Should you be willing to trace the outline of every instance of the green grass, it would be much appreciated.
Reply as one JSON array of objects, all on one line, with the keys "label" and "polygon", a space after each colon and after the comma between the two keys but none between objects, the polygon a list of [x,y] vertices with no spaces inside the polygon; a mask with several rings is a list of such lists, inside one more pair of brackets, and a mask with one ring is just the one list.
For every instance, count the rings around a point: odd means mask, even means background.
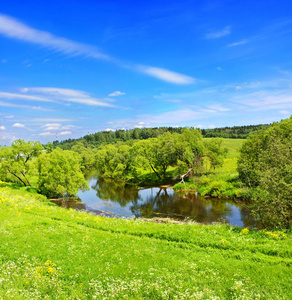
[{"label": "green grass", "polygon": [[249,230],[223,225],[206,226],[195,224],[159,224],[134,220],[111,219],[72,210],[66,210],[36,199],[36,195],[24,189],[14,189],[9,185],[3,183],[0,192],[0,299],[222,299],[291,299],[292,232],[281,233]]}]

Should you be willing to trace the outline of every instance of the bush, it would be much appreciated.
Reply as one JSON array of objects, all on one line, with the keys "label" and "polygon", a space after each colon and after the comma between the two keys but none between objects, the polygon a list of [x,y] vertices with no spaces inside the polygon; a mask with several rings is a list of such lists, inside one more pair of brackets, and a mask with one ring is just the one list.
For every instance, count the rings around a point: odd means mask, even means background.
[{"label": "bush", "polygon": [[242,147],[238,164],[238,169],[240,177],[244,183],[252,189],[253,193],[251,207],[253,215],[258,223],[265,227],[270,227],[281,228],[290,226],[292,218],[292,115],[289,119],[283,120],[279,123],[275,123],[266,131],[257,133],[248,138]]}]

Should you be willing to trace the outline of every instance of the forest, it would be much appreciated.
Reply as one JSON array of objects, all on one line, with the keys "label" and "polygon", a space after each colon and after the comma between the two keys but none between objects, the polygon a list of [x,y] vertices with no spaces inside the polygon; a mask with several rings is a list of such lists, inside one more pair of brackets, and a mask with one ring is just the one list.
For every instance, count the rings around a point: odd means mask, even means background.
[{"label": "forest", "polygon": [[[174,133],[181,133],[183,129],[182,127],[157,127],[153,128],[137,128],[128,130],[124,130],[120,129],[115,131],[104,131],[86,135],[84,137],[77,139],[67,139],[59,142],[58,140],[53,142],[54,147],[59,147],[65,150],[70,150],[77,143],[81,141],[85,142],[88,144],[96,146],[119,142],[119,141],[140,140],[151,138],[156,138],[161,135],[167,132]],[[264,125],[256,125],[240,126],[206,129],[202,129],[201,132],[203,137],[215,137],[230,138],[245,139],[252,133],[258,130],[266,129],[271,125],[266,124]]]}]

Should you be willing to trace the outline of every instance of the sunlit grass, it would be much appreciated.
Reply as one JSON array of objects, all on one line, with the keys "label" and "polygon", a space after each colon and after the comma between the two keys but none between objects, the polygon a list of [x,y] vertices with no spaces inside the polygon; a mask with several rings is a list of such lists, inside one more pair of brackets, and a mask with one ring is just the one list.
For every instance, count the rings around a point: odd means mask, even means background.
[{"label": "sunlit grass", "polygon": [[188,224],[163,224],[149,223],[136,220],[111,219],[72,210],[67,210],[49,204],[40,196],[40,201],[25,189],[14,189],[2,182],[0,192],[0,299],[187,299],[291,299],[292,295],[290,279],[292,258],[291,232],[245,230],[225,225],[205,226],[192,223]]}]

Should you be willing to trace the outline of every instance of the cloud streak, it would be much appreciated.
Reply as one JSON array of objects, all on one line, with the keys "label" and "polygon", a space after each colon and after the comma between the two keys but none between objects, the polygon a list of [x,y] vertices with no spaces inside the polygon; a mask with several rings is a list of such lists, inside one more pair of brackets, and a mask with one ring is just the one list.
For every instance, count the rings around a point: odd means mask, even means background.
[{"label": "cloud streak", "polygon": [[113,59],[109,56],[100,52],[96,48],[69,40],[65,38],[58,37],[48,32],[43,31],[35,29],[20,22],[6,15],[0,14],[0,33],[7,37],[16,39],[40,45],[56,51],[75,56],[76,55],[84,55],[89,56],[95,58],[106,60],[110,60]]},{"label": "cloud streak", "polygon": [[229,35],[231,32],[230,26],[226,26],[225,28],[219,31],[213,32],[206,34],[205,38],[208,39],[215,39],[220,38],[224,36]]},{"label": "cloud streak", "polygon": [[33,87],[29,88],[23,88],[22,91],[29,94],[28,99],[33,99],[33,97],[40,98],[48,99],[52,102],[67,102],[83,104],[83,105],[96,106],[108,107],[110,108],[115,106],[107,102],[106,98],[101,99],[93,97],[88,93],[83,91],[53,87]]},{"label": "cloud streak", "polygon": [[[56,36],[48,32],[33,28],[9,16],[0,14],[0,34],[1,34],[9,38],[15,39],[26,42],[36,44],[48,49],[72,56],[84,56],[111,62],[121,67],[126,68],[143,73],[164,81],[176,84],[190,84],[194,83],[194,78],[185,75],[161,68],[131,65],[125,63],[113,57],[102,52],[95,47],[85,44],[77,42],[61,37]],[[230,31],[229,27],[225,27],[224,32],[218,33],[212,34],[211,33],[209,38],[215,38],[216,34],[219,35],[218,37],[228,34],[227,31]]]},{"label": "cloud streak", "polygon": [[109,94],[108,96],[110,97],[114,97],[119,96],[127,94],[126,93],[118,91],[116,91],[114,92]]},{"label": "cloud streak", "polygon": [[246,40],[240,40],[242,41],[232,43],[227,45],[227,47],[233,47],[246,44],[247,42],[248,44],[248,40],[244,39]]},{"label": "cloud streak", "polygon": [[175,72],[165,69],[154,67],[141,66],[140,65],[139,70],[144,73],[154,77],[171,83],[178,84],[191,84],[195,83],[195,79],[189,76]]}]

